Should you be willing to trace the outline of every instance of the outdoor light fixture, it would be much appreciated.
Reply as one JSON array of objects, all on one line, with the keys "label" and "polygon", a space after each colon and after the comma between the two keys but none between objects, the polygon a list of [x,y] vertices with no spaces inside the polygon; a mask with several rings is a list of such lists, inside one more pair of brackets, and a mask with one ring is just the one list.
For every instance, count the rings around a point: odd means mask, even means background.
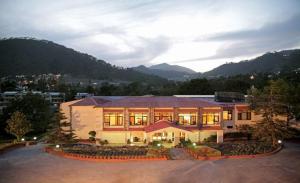
[{"label": "outdoor light fixture", "polygon": [[61,146],[58,144],[57,143],[56,148],[59,148]]},{"label": "outdoor light fixture", "polygon": [[194,141],[193,146],[196,146],[196,143]]},{"label": "outdoor light fixture", "polygon": [[133,142],[132,144],[131,142],[130,146],[134,146]]},{"label": "outdoor light fixture", "polygon": [[36,140],[37,138],[38,137],[33,137],[33,140]]},{"label": "outdoor light fixture", "polygon": [[25,141],[24,137],[23,139],[22,137],[21,141]]},{"label": "outdoor light fixture", "polygon": [[156,145],[159,147],[162,145],[160,143]]},{"label": "outdoor light fixture", "polygon": [[282,140],[278,140],[278,143],[281,144],[282,142]]}]

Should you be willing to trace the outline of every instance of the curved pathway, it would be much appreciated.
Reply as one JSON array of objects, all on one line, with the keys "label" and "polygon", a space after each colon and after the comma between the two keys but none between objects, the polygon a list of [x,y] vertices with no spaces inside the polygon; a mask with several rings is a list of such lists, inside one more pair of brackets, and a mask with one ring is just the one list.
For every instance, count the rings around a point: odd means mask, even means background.
[{"label": "curved pathway", "polygon": [[127,182],[226,182],[289,182],[287,183],[299,182],[300,178],[300,144],[288,143],[282,151],[276,154],[271,156],[252,159],[227,159],[211,161],[188,160],[160,161],[152,161],[114,162],[90,162],[67,159],[48,154],[42,151],[42,145],[38,145],[17,149],[7,153],[0,155],[0,182],[7,183],[85,183],[114,182],[118,183]]},{"label": "curved pathway", "polygon": [[170,155],[172,160],[192,160],[195,159],[191,156],[185,151],[184,150],[183,148],[172,148],[170,151]]}]

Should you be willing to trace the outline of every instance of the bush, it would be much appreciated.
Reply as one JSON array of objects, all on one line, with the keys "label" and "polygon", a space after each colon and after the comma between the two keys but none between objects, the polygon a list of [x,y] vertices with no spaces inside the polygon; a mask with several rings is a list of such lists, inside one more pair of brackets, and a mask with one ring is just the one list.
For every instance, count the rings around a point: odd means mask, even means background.
[{"label": "bush", "polygon": [[151,145],[155,147],[159,147],[156,145],[163,143],[160,141],[154,141],[151,143],[150,141],[149,145]]},{"label": "bush", "polygon": [[140,139],[138,137],[134,137],[133,140],[135,142],[139,142]]},{"label": "bush", "polygon": [[131,144],[131,143],[130,139],[127,139],[127,144]]},{"label": "bush", "polygon": [[263,142],[246,142],[248,143],[242,142],[238,142],[240,143],[227,143],[219,144],[215,145],[215,148],[221,151],[225,155],[249,155],[265,153],[269,152],[275,149],[272,146],[272,144]]},{"label": "bush", "polygon": [[245,138],[250,139],[251,139],[251,134],[246,132],[228,132],[230,133],[225,133],[224,135],[224,139],[228,138],[239,139]]},{"label": "bush", "polygon": [[103,145],[107,145],[109,143],[106,139],[104,140],[100,140],[100,144]]},{"label": "bush", "polygon": [[96,131],[90,131],[89,134],[90,135],[89,140],[91,141],[95,141],[96,133]]},{"label": "bush", "polygon": [[170,139],[169,138],[168,143],[172,143],[172,140]]},{"label": "bush", "polygon": [[190,139],[189,138],[186,142],[185,139],[180,139],[180,144],[178,144],[182,147],[187,147],[192,145],[192,143]]},{"label": "bush", "polygon": [[217,140],[217,135],[213,135],[209,136],[209,137],[204,139],[204,142],[216,142]]}]

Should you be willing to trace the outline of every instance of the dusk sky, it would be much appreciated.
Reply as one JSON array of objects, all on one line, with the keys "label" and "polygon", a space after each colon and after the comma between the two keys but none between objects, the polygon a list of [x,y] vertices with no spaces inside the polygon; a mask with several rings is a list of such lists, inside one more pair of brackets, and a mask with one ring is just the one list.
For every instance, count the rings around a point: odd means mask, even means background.
[{"label": "dusk sky", "polygon": [[0,38],[17,37],[31,37],[53,41],[79,51],[87,53],[116,65],[126,67],[131,67],[143,64],[148,66],[164,62],[188,67],[197,71],[204,72],[227,62],[235,62],[246,59],[250,59],[269,51],[277,51],[285,49],[300,48],[300,0],[238,0],[234,1],[218,0],[198,0],[164,1],[160,0],[148,1],[144,0],[136,1],[131,0],[125,1],[75,0],[65,1],[19,0],[0,0]]}]

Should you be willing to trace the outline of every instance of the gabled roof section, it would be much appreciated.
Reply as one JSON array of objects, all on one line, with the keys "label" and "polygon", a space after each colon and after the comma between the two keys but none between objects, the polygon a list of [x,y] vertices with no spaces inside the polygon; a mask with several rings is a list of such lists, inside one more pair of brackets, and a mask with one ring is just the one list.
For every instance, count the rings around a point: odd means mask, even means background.
[{"label": "gabled roof section", "polygon": [[146,132],[147,133],[159,130],[170,127],[176,128],[187,131],[191,132],[192,131],[186,128],[175,124],[165,120],[161,120],[159,121],[158,121],[155,123],[144,128]]},{"label": "gabled roof section", "polygon": [[110,102],[110,100],[104,98],[98,97],[89,97],[87,98],[81,99],[81,100],[71,105],[72,106],[96,106],[100,104],[107,103],[105,102]]}]

